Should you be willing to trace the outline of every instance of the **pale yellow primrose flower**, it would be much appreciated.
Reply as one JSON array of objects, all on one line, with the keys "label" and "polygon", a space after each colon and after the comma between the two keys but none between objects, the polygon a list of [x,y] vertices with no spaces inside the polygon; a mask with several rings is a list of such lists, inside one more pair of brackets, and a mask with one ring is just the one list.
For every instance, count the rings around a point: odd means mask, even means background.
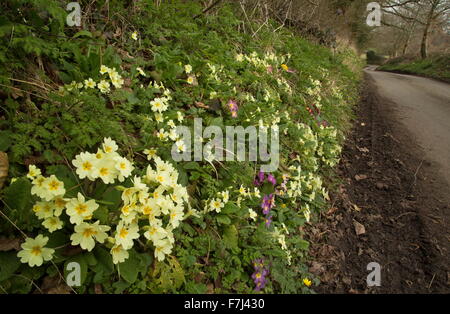
[{"label": "pale yellow primrose flower", "polygon": [[157,150],[155,149],[146,149],[142,152],[147,155],[147,159],[150,160],[156,156]]},{"label": "pale yellow primrose flower", "polygon": [[98,84],[97,86],[99,89],[101,93],[108,93],[110,90],[110,83],[104,80],[101,80]]},{"label": "pale yellow primrose flower", "polygon": [[254,221],[256,220],[257,214],[255,211],[250,208],[249,209],[249,217]]},{"label": "pale yellow primrose flower", "polygon": [[187,83],[192,85],[193,83],[194,85],[195,79],[191,74],[186,80]]},{"label": "pale yellow primrose flower", "polygon": [[136,69],[139,73],[141,75],[145,77],[146,77],[146,74],[141,67],[137,67]]},{"label": "pale yellow primrose flower", "polygon": [[37,195],[44,199],[48,201],[49,201],[58,196],[61,196],[65,194],[65,190],[63,182],[57,179],[55,175],[51,175],[51,176],[45,179],[43,183],[43,187],[41,195]]},{"label": "pale yellow primrose flower", "polygon": [[186,73],[188,74],[192,72],[192,66],[188,64],[187,63],[184,67]]},{"label": "pale yellow primrose flower", "polygon": [[139,238],[139,226],[136,224],[124,225],[123,221],[120,221],[118,225],[117,226],[116,232],[115,239],[116,244],[120,245],[126,250],[131,249],[133,246],[133,240]]},{"label": "pale yellow primrose flower", "polygon": [[100,69],[100,73],[103,74],[108,73],[112,70],[111,69],[104,65],[101,65]]},{"label": "pale yellow primrose flower", "polygon": [[96,83],[94,82],[92,78],[90,78],[86,80],[85,79],[84,84],[85,88],[94,88],[96,87]]},{"label": "pale yellow primrose flower", "polygon": [[121,263],[125,261],[129,256],[129,255],[128,251],[123,248],[122,245],[115,245],[111,250],[110,252],[112,256],[113,262],[115,264]]},{"label": "pale yellow primrose flower", "polygon": [[103,243],[108,236],[106,232],[110,230],[110,227],[105,225],[99,225],[99,221],[95,222],[97,223],[91,224],[84,222],[74,227],[75,233],[71,236],[70,240],[72,241],[71,244],[75,246],[80,245],[82,249],[90,251],[95,247],[95,240],[100,243]]},{"label": "pale yellow primrose flower", "polygon": [[45,219],[42,224],[50,233],[52,233],[57,230],[62,229],[63,225],[63,222],[58,218],[60,217],[50,217],[46,219]]},{"label": "pale yellow primrose flower", "polygon": [[21,246],[22,250],[18,252],[17,256],[20,258],[22,263],[28,263],[30,267],[38,266],[42,265],[44,261],[48,261],[52,259],[54,251],[54,249],[44,247],[48,241],[49,237],[44,237],[41,235],[39,235],[35,238],[27,238]]},{"label": "pale yellow primrose flower", "polygon": [[41,175],[41,170],[34,165],[29,165],[29,170],[27,176],[27,178],[32,179],[36,178],[37,176]]},{"label": "pale yellow primrose flower", "polygon": [[70,199],[66,205],[66,212],[70,217],[70,222],[77,225],[82,223],[85,220],[90,218],[95,210],[100,206],[93,200],[86,201],[84,196],[80,193],[78,193],[77,198]]}]

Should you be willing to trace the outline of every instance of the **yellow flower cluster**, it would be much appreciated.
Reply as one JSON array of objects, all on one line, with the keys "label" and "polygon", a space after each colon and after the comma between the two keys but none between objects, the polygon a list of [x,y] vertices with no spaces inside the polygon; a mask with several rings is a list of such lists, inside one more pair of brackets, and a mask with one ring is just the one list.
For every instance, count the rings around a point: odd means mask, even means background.
[{"label": "yellow flower cluster", "polygon": [[[74,81],[69,84],[64,86],[63,90],[69,91],[82,89],[83,87],[86,89],[93,89],[97,87],[101,93],[109,93],[111,90],[111,84],[118,89],[122,87],[124,83],[124,79],[122,77],[115,68],[110,68],[102,64],[100,68],[100,73],[103,75],[107,73],[109,80],[102,78],[99,82],[95,82],[92,78],[85,79],[83,83]],[[142,69],[139,72],[144,75]]]},{"label": "yellow flower cluster", "polygon": [[87,178],[92,181],[95,181],[98,177],[106,184],[113,184],[117,178],[122,183],[126,178],[130,176],[134,168],[131,162],[127,159],[120,156],[117,152],[118,147],[115,141],[110,138],[105,138],[102,145],[102,149],[99,148],[95,154],[87,152],[82,152],[76,156],[72,163],[76,168],[76,172],[80,179]]},{"label": "yellow flower cluster", "polygon": [[51,233],[62,228],[64,223],[59,218],[65,205],[63,197],[65,193],[64,182],[57,179],[55,175],[45,177],[41,175],[41,170],[34,165],[30,165],[27,176],[32,182],[31,194],[37,196],[43,200],[38,202],[33,207],[33,211],[38,218],[43,220],[42,225],[51,232]]},{"label": "yellow flower cluster", "polygon": [[204,211],[205,213],[215,211],[218,213],[220,213],[223,207],[228,203],[229,199],[229,191],[225,190],[227,191],[217,192],[217,197],[212,199],[208,199],[205,203]]},{"label": "yellow flower cluster", "polygon": [[[166,254],[170,254],[172,250],[174,242],[173,230],[179,226],[181,221],[185,218],[185,204],[188,204],[188,194],[186,188],[178,184],[178,171],[169,163],[164,161],[158,156],[153,157],[156,166],[155,170],[149,165],[143,178],[135,177],[133,181],[133,186],[123,190],[122,194],[123,206],[121,210],[120,222],[117,227],[114,239],[115,244],[111,251],[114,263],[123,262],[128,256],[128,251],[133,245],[133,240],[139,238],[139,228],[137,223],[139,219],[143,219],[148,220],[149,226],[145,227],[147,229],[144,235],[147,239],[151,241],[155,248],[155,257],[160,261],[164,260]],[[164,217],[168,217],[167,224],[163,224]]]}]

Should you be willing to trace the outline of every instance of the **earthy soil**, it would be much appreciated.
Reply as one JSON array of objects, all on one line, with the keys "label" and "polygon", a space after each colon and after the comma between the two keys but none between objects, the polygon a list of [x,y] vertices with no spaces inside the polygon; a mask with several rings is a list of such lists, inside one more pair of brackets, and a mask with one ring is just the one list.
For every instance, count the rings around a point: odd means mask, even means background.
[{"label": "earthy soil", "polygon": [[[311,251],[314,259],[309,270],[318,276],[322,282],[315,290],[319,293],[450,293],[450,287],[450,188],[447,182],[441,175],[439,166],[435,163],[424,160],[425,154],[405,127],[396,120],[394,113],[396,106],[380,96],[372,78],[367,74],[361,102],[357,110],[353,130],[347,137],[338,171],[342,181],[338,191],[332,198],[333,205],[328,212],[321,215],[319,223],[311,227],[309,240],[313,243]],[[369,262],[378,262],[381,267],[381,287],[368,287],[366,281],[369,272],[366,267]]]}]

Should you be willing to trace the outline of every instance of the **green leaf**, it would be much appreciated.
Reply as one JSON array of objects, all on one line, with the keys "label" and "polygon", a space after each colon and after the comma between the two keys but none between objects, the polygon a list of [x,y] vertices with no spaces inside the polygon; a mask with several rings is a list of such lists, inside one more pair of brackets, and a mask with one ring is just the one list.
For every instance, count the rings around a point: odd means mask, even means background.
[{"label": "green leaf", "polygon": [[115,294],[120,294],[131,285],[129,282],[124,281],[120,280],[112,284],[112,286],[115,290],[114,291]]},{"label": "green leaf", "polygon": [[16,252],[0,252],[0,282],[4,280],[9,278],[20,266],[21,264]]},{"label": "green leaf", "polygon": [[224,229],[223,236],[223,241],[224,245],[228,248],[233,249],[238,247],[238,232],[235,226],[236,225],[229,225]]},{"label": "green leaf", "polygon": [[100,222],[100,224],[108,224],[109,211],[107,207],[105,206],[99,206],[94,212],[93,214],[93,218],[99,220]]},{"label": "green leaf", "polygon": [[23,211],[30,202],[31,200],[31,185],[30,181],[24,178],[19,178],[8,187],[5,192],[5,201],[11,209],[21,211]]},{"label": "green leaf", "polygon": [[191,161],[183,165],[183,168],[187,170],[199,170],[200,168],[199,164],[197,163],[199,162]]},{"label": "green leaf", "polygon": [[139,257],[138,253],[137,253],[132,249],[133,250],[129,250],[129,258],[127,259],[122,263],[118,264],[120,274],[123,279],[130,283],[134,283],[136,281],[140,268],[141,260]]},{"label": "green leaf", "polygon": [[222,224],[228,225],[232,222],[231,221],[229,217],[225,215],[220,215],[220,214],[216,216],[217,221]]},{"label": "green leaf", "polygon": [[6,152],[9,147],[10,147],[12,143],[12,139],[11,138],[12,132],[8,131],[0,131],[0,151]]},{"label": "green leaf", "polygon": [[107,250],[99,246],[96,246],[93,251],[93,253],[98,262],[96,266],[95,271],[100,271],[104,272],[105,275],[109,275],[114,272],[114,266],[111,255],[110,254]]},{"label": "green leaf", "polygon": [[236,213],[240,211],[240,207],[233,203],[232,202],[228,202],[224,207],[221,212],[221,213],[225,214],[229,214]]},{"label": "green leaf", "polygon": [[94,38],[93,37],[92,33],[86,30],[82,30],[78,32],[73,36],[73,38],[82,37],[80,36],[85,36],[90,38]]}]

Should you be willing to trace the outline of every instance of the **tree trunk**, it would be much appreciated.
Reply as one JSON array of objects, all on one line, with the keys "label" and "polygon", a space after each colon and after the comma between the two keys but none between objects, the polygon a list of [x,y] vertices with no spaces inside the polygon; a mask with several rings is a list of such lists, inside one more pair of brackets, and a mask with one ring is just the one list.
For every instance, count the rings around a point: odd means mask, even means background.
[{"label": "tree trunk", "polygon": [[427,57],[427,46],[428,34],[430,26],[430,22],[432,21],[427,21],[427,23],[425,27],[422,39],[421,46],[421,58],[424,59]]},{"label": "tree trunk", "polygon": [[436,8],[441,0],[434,0],[431,6],[427,19],[422,39],[421,46],[421,56],[424,60],[427,56],[427,47],[428,35],[430,27],[433,21],[433,18]]},{"label": "tree trunk", "polygon": [[410,38],[408,37],[405,42],[402,52],[402,55],[405,55],[406,54],[409,43]]}]

